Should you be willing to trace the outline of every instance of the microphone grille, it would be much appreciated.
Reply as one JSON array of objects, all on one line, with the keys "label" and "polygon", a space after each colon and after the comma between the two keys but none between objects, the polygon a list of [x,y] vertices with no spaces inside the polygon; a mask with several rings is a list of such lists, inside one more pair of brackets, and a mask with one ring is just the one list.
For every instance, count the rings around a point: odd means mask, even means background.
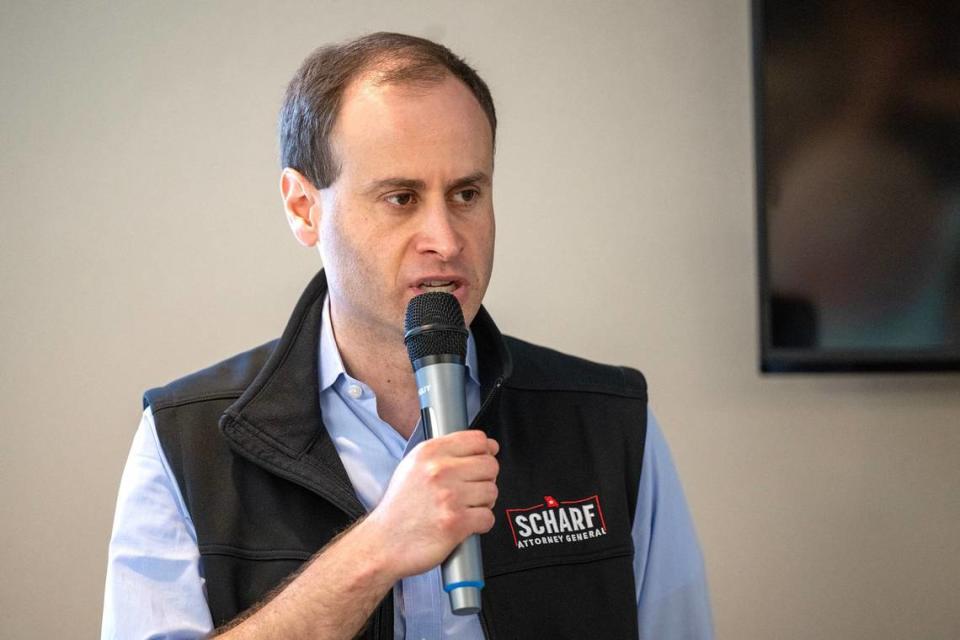
[{"label": "microphone grille", "polygon": [[425,356],[447,354],[465,358],[467,338],[467,333],[461,307],[455,296],[444,292],[427,292],[414,297],[408,304],[405,319],[405,342],[411,363]]}]

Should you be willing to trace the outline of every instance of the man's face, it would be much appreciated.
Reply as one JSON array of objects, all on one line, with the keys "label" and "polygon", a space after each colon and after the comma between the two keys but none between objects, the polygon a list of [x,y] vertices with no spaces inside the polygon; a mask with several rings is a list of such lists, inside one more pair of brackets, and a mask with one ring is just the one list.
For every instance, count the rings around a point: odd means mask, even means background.
[{"label": "man's face", "polygon": [[493,148],[491,128],[481,107],[465,85],[452,77],[430,85],[376,85],[363,76],[347,88],[333,133],[332,148],[342,168],[336,182],[321,191],[320,251],[328,279],[335,323],[351,323],[351,330],[387,335],[402,332],[404,311],[411,298],[426,291],[448,291],[458,298],[468,324],[476,315],[491,275],[495,229],[492,199]]}]

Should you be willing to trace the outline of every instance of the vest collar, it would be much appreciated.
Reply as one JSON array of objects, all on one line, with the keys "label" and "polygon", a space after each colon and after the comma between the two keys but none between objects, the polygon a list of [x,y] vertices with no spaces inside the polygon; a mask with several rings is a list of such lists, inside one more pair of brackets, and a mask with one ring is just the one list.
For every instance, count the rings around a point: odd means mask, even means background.
[{"label": "vest collar", "polygon": [[[357,498],[334,445],[323,424],[319,403],[318,348],[323,302],[327,292],[326,278],[322,269],[311,281],[301,296],[279,341],[264,366],[238,400],[229,407],[220,419],[221,430],[234,450],[251,461],[323,496],[353,518],[362,516],[365,511]],[[486,310],[481,307],[471,327],[476,341],[482,394],[485,406],[495,390],[512,372],[512,359],[502,336]]]}]

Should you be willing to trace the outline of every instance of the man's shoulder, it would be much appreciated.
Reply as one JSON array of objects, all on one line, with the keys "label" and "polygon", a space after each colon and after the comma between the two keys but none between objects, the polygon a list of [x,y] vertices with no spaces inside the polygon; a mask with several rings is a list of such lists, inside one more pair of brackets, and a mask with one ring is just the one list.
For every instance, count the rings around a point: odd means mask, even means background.
[{"label": "man's shoulder", "polygon": [[238,354],[205,368],[177,379],[165,385],[148,390],[144,395],[144,407],[149,405],[154,413],[168,408],[203,402],[235,399],[240,397],[244,391],[253,381],[273,352],[278,340],[274,340]]},{"label": "man's shoulder", "polygon": [[504,385],[511,388],[535,391],[562,391],[598,393],[636,398],[646,398],[647,388],[645,378],[641,372],[633,368],[600,363],[568,354],[509,336],[503,336],[512,358],[513,372]]}]

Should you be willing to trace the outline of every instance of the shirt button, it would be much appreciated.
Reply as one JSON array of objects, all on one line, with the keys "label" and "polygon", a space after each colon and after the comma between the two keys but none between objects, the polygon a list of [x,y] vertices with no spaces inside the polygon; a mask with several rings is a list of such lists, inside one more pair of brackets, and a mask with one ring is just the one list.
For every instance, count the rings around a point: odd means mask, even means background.
[{"label": "shirt button", "polygon": [[348,388],[348,394],[351,398],[358,399],[363,395],[363,391],[360,385],[352,384]]}]

